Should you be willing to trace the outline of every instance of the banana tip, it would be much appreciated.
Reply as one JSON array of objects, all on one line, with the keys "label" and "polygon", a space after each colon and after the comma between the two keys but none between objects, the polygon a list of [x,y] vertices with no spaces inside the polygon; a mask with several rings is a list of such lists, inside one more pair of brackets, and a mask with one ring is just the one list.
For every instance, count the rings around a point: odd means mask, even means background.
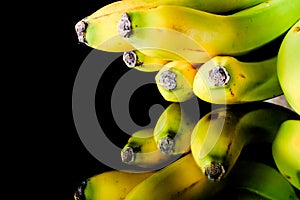
[{"label": "banana tip", "polygon": [[174,143],[175,145],[174,139],[167,137],[162,139],[161,139],[158,144],[159,149],[163,154],[167,154],[168,155],[174,152]]},{"label": "banana tip", "polygon": [[225,67],[221,66],[215,66],[214,68],[209,71],[209,75],[208,79],[213,85],[217,87],[220,86],[224,86],[229,83],[230,77]]},{"label": "banana tip", "polygon": [[160,82],[163,87],[169,90],[174,90],[177,86],[176,78],[176,74],[173,72],[169,70],[162,72],[160,76]]},{"label": "banana tip", "polygon": [[85,37],[86,35],[87,22],[84,20],[80,20],[82,21],[77,22],[75,26],[75,30],[78,38],[78,41],[81,43],[86,43]]},{"label": "banana tip", "polygon": [[84,190],[87,184],[87,183],[86,181],[82,181],[82,182],[78,187],[76,191],[74,193],[74,200],[85,200]]},{"label": "banana tip", "polygon": [[123,163],[125,163],[129,164],[133,162],[134,162],[135,158],[135,154],[132,148],[131,147],[127,147],[121,151],[121,159]]},{"label": "banana tip", "polygon": [[205,168],[205,174],[208,178],[209,180],[218,181],[224,176],[225,172],[224,166],[220,163],[216,163],[212,162],[209,166]]},{"label": "banana tip", "polygon": [[136,53],[134,51],[130,51],[128,52],[124,52],[123,55],[123,60],[127,66],[131,68],[141,65],[141,64],[143,64],[138,61],[138,57]]},{"label": "banana tip", "polygon": [[131,23],[130,19],[127,13],[123,13],[120,20],[119,20],[117,28],[119,35],[123,37],[124,38],[128,38],[131,34],[132,30]]}]

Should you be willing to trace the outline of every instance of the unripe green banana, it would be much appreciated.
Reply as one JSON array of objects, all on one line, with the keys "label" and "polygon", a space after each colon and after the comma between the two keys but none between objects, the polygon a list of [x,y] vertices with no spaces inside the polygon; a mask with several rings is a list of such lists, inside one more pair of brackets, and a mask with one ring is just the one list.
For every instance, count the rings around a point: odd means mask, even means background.
[{"label": "unripe green banana", "polygon": [[293,25],[289,30],[285,36],[280,47],[278,54],[278,59],[277,70],[279,82],[288,102],[295,111],[300,115],[300,93],[298,90],[300,87],[300,79],[299,81],[300,73],[300,64],[299,60],[300,54],[300,19],[298,22]]},{"label": "unripe green banana", "polygon": [[170,61],[161,68],[158,72],[155,77],[156,84],[160,93],[165,100],[172,102],[183,102],[188,100],[194,97],[193,88],[193,84],[194,78],[197,72],[196,68],[192,67],[194,66],[188,62],[182,61]]},{"label": "unripe green banana", "polygon": [[254,62],[242,62],[231,56],[216,56],[201,66],[198,70],[193,83],[193,91],[196,96],[205,101],[217,104],[233,104],[264,100],[269,99],[282,94],[282,90],[279,83],[277,75],[277,57],[270,58],[266,60]]},{"label": "unripe green banana", "polygon": [[197,164],[201,170],[210,180],[217,181],[225,177],[230,171],[234,165],[244,147],[250,143],[261,142],[267,142],[271,143],[276,135],[279,128],[282,122],[288,119],[296,119],[300,117],[294,112],[286,108],[274,104],[262,102],[255,103],[250,103],[234,105],[229,105],[213,110],[201,118],[197,123],[192,133],[191,140],[191,151]]},{"label": "unripe green banana", "polygon": [[218,182],[212,182],[207,179],[200,171],[193,158],[191,154],[188,154],[183,157],[179,159],[162,169],[158,171],[153,175],[142,182],[129,192],[125,199],[126,200],[151,200],[155,199],[160,200],[189,200],[204,199],[208,199],[212,197],[222,190],[226,185],[226,181]]},{"label": "unripe green banana", "polygon": [[164,164],[172,158],[170,155],[166,155],[160,152],[154,139],[153,130],[153,128],[145,128],[147,129],[142,129],[137,131],[132,134],[128,140],[127,144],[124,146],[121,152],[121,156],[122,162],[131,165],[140,166],[138,167],[148,168],[159,167],[159,165],[163,165]]},{"label": "unripe green banana", "polygon": [[145,55],[137,50],[133,50],[133,51],[124,52],[123,55],[123,60],[125,63],[129,68],[133,68],[143,72],[153,72],[158,71],[169,61],[158,58],[156,58]]},{"label": "unripe green banana", "polygon": [[[257,199],[288,200],[298,200],[298,198],[293,187],[289,183],[278,171],[278,170],[270,166],[263,163],[252,161],[238,161],[235,165],[231,173],[228,177],[229,181],[229,199]],[[254,197],[256,198],[249,198]]]},{"label": "unripe green banana", "polygon": [[240,1],[232,0],[225,0],[221,1],[217,0],[202,0],[198,1],[192,0],[175,0],[177,1],[171,0],[127,0],[125,1],[137,2],[154,3],[158,5],[175,5],[188,7],[208,12],[213,13],[226,13],[244,9],[251,7],[264,1],[266,0],[238,0]]},{"label": "unripe green banana", "polygon": [[278,169],[287,180],[300,191],[300,120],[288,120],[283,122],[278,131],[277,135],[274,140],[272,144],[272,151],[273,157]]},{"label": "unripe green banana", "polygon": [[300,1],[296,0],[289,0],[288,3],[284,0],[269,0],[230,15],[219,15],[206,12],[182,6],[172,6],[164,5],[149,9],[134,10],[124,13],[120,19],[119,26],[119,34],[134,47],[147,55],[155,56],[161,49],[178,55],[189,62],[194,63],[201,63],[209,58],[219,55],[228,55],[232,56],[243,55],[268,43],[281,35],[291,27],[300,17],[299,8],[300,10]]},{"label": "unripe green banana", "polygon": [[144,180],[150,176],[154,174],[154,172],[140,172],[142,173],[127,172],[115,170],[111,170],[97,174],[93,176],[82,182],[82,183],[74,193],[74,200],[104,200],[102,199],[117,200],[124,199],[129,192],[131,190],[137,185]]},{"label": "unripe green banana", "polygon": [[172,103],[163,111],[158,120],[154,128],[154,138],[157,144],[160,151],[165,154],[170,155],[177,155],[186,153],[190,151],[190,140],[192,131],[194,127],[194,123],[191,118],[180,105],[179,103]]}]

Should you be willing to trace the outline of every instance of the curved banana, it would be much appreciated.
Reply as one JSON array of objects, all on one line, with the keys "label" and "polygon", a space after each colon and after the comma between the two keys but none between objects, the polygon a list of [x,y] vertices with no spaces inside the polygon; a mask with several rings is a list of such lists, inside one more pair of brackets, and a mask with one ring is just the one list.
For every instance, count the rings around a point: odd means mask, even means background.
[{"label": "curved banana", "polygon": [[277,73],[277,56],[266,60],[254,62],[242,62],[231,56],[216,56],[201,66],[198,70],[193,83],[193,91],[196,96],[205,101],[217,104],[233,104],[265,100],[281,95],[283,93],[278,80]]},{"label": "curved banana", "polygon": [[123,55],[123,60],[127,67],[136,69],[143,72],[155,72],[160,70],[163,66],[169,62],[169,61],[158,58],[156,58],[145,55],[137,50],[133,50],[133,51],[124,52]]},{"label": "curved banana", "polygon": [[190,117],[180,105],[179,103],[172,103],[163,111],[158,120],[154,128],[154,138],[157,144],[160,151],[165,154],[170,155],[177,155],[186,153],[190,151],[190,140],[192,131],[194,127],[194,122]]},{"label": "curved banana", "polygon": [[155,81],[159,91],[165,100],[172,102],[183,102],[188,100],[194,97],[193,88],[193,83],[197,70],[193,66],[193,65],[188,62],[182,61],[170,61],[161,68],[158,72],[155,77]]},{"label": "curved banana", "polygon": [[213,13],[226,13],[244,9],[251,7],[264,1],[266,0],[238,0],[240,1],[232,0],[225,0],[221,1],[217,0],[207,0],[203,1],[203,0],[198,1],[192,0],[175,0],[177,1],[171,0],[127,0],[125,1],[137,2],[154,3],[158,5],[175,5],[188,7],[208,12]]},{"label": "curved banana", "polygon": [[295,111],[300,115],[300,94],[298,90],[300,87],[300,79],[299,81],[300,73],[300,64],[299,60],[300,54],[300,19],[298,22],[293,25],[289,30],[285,36],[280,47],[278,54],[278,61],[277,68],[278,78],[284,94],[288,102]]},{"label": "curved banana", "polygon": [[90,15],[79,21],[75,24],[75,30],[77,34],[79,42],[83,43],[87,45],[92,48],[112,52],[122,52],[134,50],[135,48],[121,37],[119,35],[117,31],[117,25],[120,19],[120,16],[125,12],[140,9],[147,9],[155,7],[155,4],[140,2],[133,3],[129,1],[116,1],[100,8]]},{"label": "curved banana", "polygon": [[209,58],[219,55],[228,55],[232,56],[243,55],[268,43],[281,35],[291,27],[300,17],[299,8],[300,10],[300,2],[297,0],[290,0],[287,4],[285,0],[269,0],[230,15],[222,15],[214,14],[182,6],[176,6],[164,5],[149,9],[129,11],[123,14],[119,21],[118,30],[119,34],[134,47],[144,53],[156,57],[155,54],[161,49],[178,55],[189,62],[194,63],[204,63]]},{"label": "curved banana", "polygon": [[[252,161],[241,161],[237,162],[228,178],[229,180],[229,191],[230,199],[251,199],[250,197],[256,196],[257,197],[252,199],[261,199],[284,200],[298,200],[298,198],[293,187],[289,183],[278,171],[278,170],[270,166],[263,163]],[[236,196],[238,198],[232,198]]]},{"label": "curved banana", "polygon": [[143,129],[139,130],[132,134],[128,140],[127,144],[125,145],[121,151],[121,156],[122,162],[128,164],[137,166],[145,168],[149,168],[158,167],[161,165],[163,165],[172,158],[171,156],[161,153],[158,148],[154,139],[154,137],[153,133],[154,129],[152,128],[145,128],[147,129]]},{"label": "curved banana", "polygon": [[115,170],[110,170],[112,171],[107,171],[93,176],[82,182],[80,186],[77,189],[74,194],[74,200],[104,200],[102,199],[117,200],[124,199],[129,192],[137,185],[144,180],[154,174],[154,172],[147,172],[139,173],[127,172]]},{"label": "curved banana", "polygon": [[162,169],[158,171],[152,176],[146,179],[129,192],[125,199],[126,200],[151,200],[155,199],[172,200],[186,200],[207,199],[214,196],[223,189],[226,185],[226,181],[218,182],[212,182],[207,179],[200,171],[193,158],[191,154],[188,154],[174,162]]},{"label": "curved banana", "polygon": [[274,104],[262,102],[258,102],[256,103],[251,103],[232,105],[228,105],[211,111],[200,119],[193,130],[191,138],[191,151],[197,164],[201,170],[210,180],[217,181],[225,177],[231,170],[238,158],[243,148],[250,143],[261,142],[267,142],[271,143],[276,135],[279,128],[282,122],[288,119],[296,119],[300,117],[294,112],[286,108]]},{"label": "curved banana", "polygon": [[283,122],[278,131],[277,135],[274,140],[272,144],[272,152],[275,163],[279,170],[286,179],[295,187],[300,190],[300,120],[288,120]]}]

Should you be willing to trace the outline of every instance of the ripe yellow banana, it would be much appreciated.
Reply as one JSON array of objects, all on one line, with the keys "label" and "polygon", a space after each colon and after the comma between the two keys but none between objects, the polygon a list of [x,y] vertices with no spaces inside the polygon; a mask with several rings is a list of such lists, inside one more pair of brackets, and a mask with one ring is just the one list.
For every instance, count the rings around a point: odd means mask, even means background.
[{"label": "ripe yellow banana", "polygon": [[200,119],[193,130],[191,138],[191,151],[197,164],[205,175],[211,180],[216,181],[221,179],[229,173],[237,160],[244,146],[257,142],[272,142],[282,122],[288,119],[296,119],[300,117],[294,112],[286,108],[274,104],[262,102],[258,102],[256,103],[250,103],[234,105],[228,105],[211,111]]},{"label": "ripe yellow banana", "polygon": [[212,197],[222,190],[226,185],[226,181],[218,182],[212,182],[207,179],[200,171],[193,158],[191,154],[188,154],[183,157],[179,159],[162,169],[158,171],[153,175],[146,179],[129,192],[125,199],[126,200],[151,200],[155,199],[160,200],[189,200],[204,199],[208,199]]},{"label": "ripe yellow banana", "polygon": [[82,182],[82,183],[74,193],[74,200],[104,200],[102,199],[117,200],[124,199],[129,192],[131,190],[137,185],[144,180],[154,174],[154,172],[140,172],[142,173],[127,172],[115,170],[110,170],[112,171],[107,171],[93,176]]},{"label": "ripe yellow banana", "polygon": [[300,17],[299,8],[300,10],[300,1],[296,0],[279,0],[269,0],[230,15],[222,15],[214,14],[182,6],[176,6],[164,5],[149,9],[134,10],[124,13],[120,19],[118,27],[118,31],[120,35],[137,49],[148,55],[154,56],[161,49],[178,55],[192,63],[200,63],[207,61],[207,58],[213,57],[217,55],[232,55],[230,56],[242,55],[260,47],[270,42],[281,35],[291,27]]},{"label": "ripe yellow banana", "polygon": [[190,151],[190,142],[191,134],[195,124],[191,118],[180,105],[179,103],[172,103],[163,111],[158,120],[154,128],[154,138],[157,144],[160,151],[165,154],[170,155],[177,155],[186,153]]},{"label": "ripe yellow banana", "polygon": [[121,156],[122,162],[131,165],[140,166],[138,167],[148,168],[159,167],[159,166],[164,164],[171,159],[172,156],[161,153],[158,148],[154,139],[153,130],[155,129],[151,128],[145,128],[147,129],[142,129],[137,131],[132,134],[128,140],[127,144],[125,145],[121,151]]},{"label": "ripe yellow banana", "polygon": [[217,0],[207,0],[203,1],[203,0],[198,1],[192,0],[175,0],[177,1],[171,0],[124,0],[126,1],[137,2],[154,3],[158,5],[175,5],[188,7],[208,12],[213,13],[226,13],[235,11],[240,10],[251,7],[264,1],[266,0],[238,0],[240,1],[232,0],[225,0],[221,1]]},{"label": "ripe yellow banana", "polygon": [[300,73],[300,64],[299,60],[300,56],[300,19],[298,22],[293,25],[289,30],[285,36],[280,47],[278,55],[278,61],[277,68],[278,78],[284,94],[288,102],[295,111],[300,115],[300,93],[298,89],[300,88],[300,79],[299,81]]},{"label": "ripe yellow banana", "polygon": [[254,62],[242,62],[231,56],[216,56],[201,66],[198,70],[193,83],[193,91],[196,96],[205,101],[217,104],[233,104],[265,100],[281,95],[283,93],[278,80],[277,73],[277,57],[270,58],[266,60]]},{"label": "ripe yellow banana", "polygon": [[152,57],[145,55],[137,50],[133,50],[133,51],[124,52],[123,55],[123,60],[125,63],[129,68],[133,68],[143,72],[152,72],[159,71],[163,66],[169,62],[169,61],[163,59],[157,58]]},{"label": "ripe yellow banana", "polygon": [[194,97],[193,88],[193,84],[194,78],[197,72],[196,68],[192,67],[194,66],[188,62],[182,61],[170,61],[161,68],[158,72],[155,77],[156,84],[160,93],[165,100],[172,102],[183,102],[188,100]]},{"label": "ripe yellow banana", "polygon": [[[231,173],[228,178],[229,180],[229,187],[228,198],[233,199],[261,199],[284,200],[298,200],[298,198],[293,187],[289,183],[278,171],[278,170],[270,166],[260,162],[250,161],[238,161],[235,165]],[[255,196],[257,198],[249,198]],[[227,199],[226,195],[224,199]]]},{"label": "ripe yellow banana", "polygon": [[286,179],[295,187],[300,190],[300,120],[288,120],[283,122],[278,131],[277,135],[274,140],[272,146],[272,152],[274,160],[279,170]]}]

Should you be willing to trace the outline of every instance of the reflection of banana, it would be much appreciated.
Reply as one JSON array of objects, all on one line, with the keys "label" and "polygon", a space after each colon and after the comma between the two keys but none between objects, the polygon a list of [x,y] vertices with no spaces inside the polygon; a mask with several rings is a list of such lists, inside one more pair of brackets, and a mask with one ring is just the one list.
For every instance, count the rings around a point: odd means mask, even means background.
[{"label": "reflection of banana", "polygon": [[[119,23],[119,34],[137,49],[146,54],[155,54],[161,49],[174,53],[193,63],[200,63],[207,58],[219,55],[241,55],[264,45],[270,42],[281,35],[291,27],[299,18],[300,1],[290,1],[287,4],[285,0],[269,0],[247,9],[235,13],[231,15],[219,15],[181,6],[159,6],[150,9],[136,10],[129,11],[123,14]],[[209,56],[202,56],[207,52]]]},{"label": "reflection of banana", "polygon": [[134,187],[145,179],[154,174],[154,172],[135,173],[113,170],[111,171],[107,171],[93,176],[89,178],[80,185],[74,195],[74,200],[104,200],[102,199],[117,200],[124,199],[125,197]]},{"label": "reflection of banana", "polygon": [[191,135],[194,125],[194,123],[188,115],[181,106],[177,103],[173,103],[168,106],[160,116],[158,120],[154,129],[154,138],[157,144],[160,151],[165,154],[170,154],[175,155],[190,152],[190,139]]},{"label": "reflection of banana", "polygon": [[197,71],[190,63],[183,61],[171,61],[163,66],[158,72],[155,77],[156,84],[160,93],[165,100],[172,102],[181,102],[186,101],[194,97],[193,88],[193,82]]},{"label": "reflection of banana", "polygon": [[300,73],[300,64],[299,60],[300,56],[300,18],[298,22],[293,25],[287,33],[281,44],[278,55],[278,63],[277,68],[278,78],[284,94],[288,102],[295,111],[300,115],[300,94],[299,90],[300,86],[300,79],[299,81]]},{"label": "reflection of banana", "polygon": [[223,1],[215,0],[196,1],[194,0],[175,0],[177,1],[171,0],[127,0],[125,1],[138,2],[153,3],[159,5],[176,5],[188,7],[208,12],[213,13],[222,13],[245,9],[265,1],[266,0],[238,0],[240,1],[232,0],[221,0]]},{"label": "reflection of banana", "polygon": [[148,128],[146,129],[142,129],[132,134],[127,143],[123,148],[121,152],[121,156],[122,162],[132,165],[134,165],[145,168],[149,168],[156,167],[163,164],[168,161],[171,157],[160,152],[157,146],[153,136],[153,130],[152,128]]},{"label": "reflection of banana", "polygon": [[244,146],[250,143],[261,142],[272,142],[282,122],[288,119],[295,119],[300,117],[297,114],[290,110],[274,104],[259,102],[258,103],[233,105],[213,110],[200,119],[193,130],[191,140],[191,151],[201,171],[207,175],[209,179],[216,181],[220,179],[228,174],[238,158]]},{"label": "reflection of banana", "polygon": [[193,85],[194,94],[203,100],[211,103],[224,104],[231,104],[265,100],[283,94],[278,80],[276,67],[277,61],[277,57],[275,57],[265,60],[257,62],[242,62],[233,57],[227,56],[216,56],[201,66],[196,74]]},{"label": "reflection of banana", "polygon": [[284,200],[291,199],[298,200],[294,189],[284,177],[274,168],[265,164],[259,162],[249,161],[241,161],[237,162],[229,176],[230,199],[250,199],[253,195],[257,196],[254,199],[263,199]]},{"label": "reflection of banana", "polygon": [[151,200],[155,199],[160,200],[180,200],[203,199],[207,199],[215,195],[224,188],[227,182],[212,182],[207,179],[200,171],[193,158],[191,154],[188,154],[183,157],[160,170],[142,182],[129,192],[125,199],[126,200]]},{"label": "reflection of banana", "polygon": [[145,55],[137,50],[133,50],[133,51],[124,52],[123,55],[123,60],[125,63],[129,68],[133,68],[143,72],[153,72],[158,71],[169,61],[158,58],[156,58]]},{"label": "reflection of banana", "polygon": [[279,170],[286,179],[294,186],[300,190],[300,120],[287,120],[281,125],[276,137],[272,145],[272,153],[276,164]]}]

